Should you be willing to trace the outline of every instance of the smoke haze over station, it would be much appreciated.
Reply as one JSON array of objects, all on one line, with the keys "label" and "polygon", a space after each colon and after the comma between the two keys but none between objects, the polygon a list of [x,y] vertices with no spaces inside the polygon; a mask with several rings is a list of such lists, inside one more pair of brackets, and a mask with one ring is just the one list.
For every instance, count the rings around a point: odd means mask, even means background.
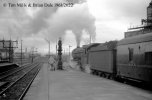
[{"label": "smoke haze over station", "polygon": [[[91,36],[93,41],[100,42],[104,42],[113,39],[119,39],[123,38],[123,33],[131,23],[136,23],[140,21],[140,19],[145,17],[146,9],[144,8],[148,6],[149,1],[139,0],[122,0],[124,1],[118,0],[113,1],[111,0],[57,0],[45,0],[46,4],[47,3],[66,3],[70,1],[74,3],[73,7],[24,7],[20,8],[16,7],[8,8],[10,7],[3,7],[1,3],[0,8],[0,38],[10,39],[10,37],[13,39],[18,39],[22,38],[24,42],[24,47],[36,46],[43,52],[41,49],[47,48],[43,51],[47,51],[48,47],[45,38],[50,39],[51,43],[55,45],[57,39],[61,36],[65,44],[70,45],[80,45],[81,42],[84,43],[89,39],[85,37]],[[43,0],[6,0],[2,2],[22,3],[20,2],[31,3],[41,3],[45,1]]]}]

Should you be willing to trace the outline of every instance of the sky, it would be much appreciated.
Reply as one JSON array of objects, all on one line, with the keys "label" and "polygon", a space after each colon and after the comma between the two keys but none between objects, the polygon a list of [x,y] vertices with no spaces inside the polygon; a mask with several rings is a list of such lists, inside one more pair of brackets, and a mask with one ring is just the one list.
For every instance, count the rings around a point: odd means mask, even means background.
[{"label": "sky", "polygon": [[[43,53],[43,54],[48,53],[48,43],[46,40],[50,41],[51,45],[51,52],[55,54],[56,43],[60,36],[63,42],[63,51],[69,53],[69,44],[73,50],[77,45],[81,46],[90,42],[90,35],[92,38],[92,42],[96,42],[101,43],[112,40],[120,40],[124,38],[124,34],[130,26],[136,26],[141,24],[141,19],[146,19],[146,9],[149,4],[150,0],[73,0],[31,0],[0,0],[0,39],[10,39],[19,41],[18,45],[18,49],[16,51],[20,49],[21,40],[23,40],[23,48],[29,51],[33,48],[37,48],[38,52]],[[40,5],[45,3],[47,4],[64,3],[68,4],[69,3],[74,3],[74,5],[68,5],[71,7],[20,7],[10,6],[9,3],[16,5],[18,3],[23,3],[27,5],[35,3]],[[5,3],[5,8],[4,6]]]}]

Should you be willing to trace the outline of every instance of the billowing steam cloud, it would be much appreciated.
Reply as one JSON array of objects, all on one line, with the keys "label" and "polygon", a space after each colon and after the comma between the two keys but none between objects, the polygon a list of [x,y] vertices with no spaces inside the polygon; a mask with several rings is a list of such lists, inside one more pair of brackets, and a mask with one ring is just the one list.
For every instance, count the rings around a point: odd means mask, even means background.
[{"label": "billowing steam cloud", "polygon": [[[45,36],[42,38],[47,38],[54,42],[60,37],[64,37],[64,36],[66,33],[66,31],[70,31],[69,30],[73,32],[76,38],[77,45],[80,45],[80,43],[83,32],[84,31],[90,35],[91,35],[92,39],[95,39],[95,33],[96,35],[95,29],[96,31],[95,24],[95,20],[93,16],[90,13],[88,9],[87,3],[82,0],[57,0],[54,2],[61,2],[74,1],[75,5],[72,7],[61,7],[33,8],[16,8],[10,9],[6,8],[2,10],[0,10],[0,13],[2,13],[2,15],[0,15],[0,19],[3,18],[5,19],[1,20],[0,21],[1,24],[4,23],[2,27],[0,29],[3,31],[0,31],[0,33],[4,32],[10,34],[17,37],[18,36],[29,36],[33,34],[42,34]],[[8,17],[8,12],[12,18],[6,18],[6,16]],[[48,2],[52,1],[50,0],[46,1]],[[18,0],[15,1],[18,2]],[[33,1],[35,2],[37,0]],[[30,1],[25,1],[28,2]],[[53,1],[55,0],[51,0]]]},{"label": "billowing steam cloud", "polygon": [[[56,12],[48,21],[49,28],[48,29],[48,37],[49,35],[52,41],[54,38],[54,37],[63,36],[67,30],[71,30],[75,35],[76,37],[77,45],[80,45],[80,42],[82,35],[83,30],[87,32],[89,34],[94,38],[95,36],[95,28],[94,24],[95,20],[93,16],[89,13],[86,3],[82,4],[76,4],[74,7],[70,8],[66,8],[58,9]],[[53,38],[52,36],[53,35]]]}]

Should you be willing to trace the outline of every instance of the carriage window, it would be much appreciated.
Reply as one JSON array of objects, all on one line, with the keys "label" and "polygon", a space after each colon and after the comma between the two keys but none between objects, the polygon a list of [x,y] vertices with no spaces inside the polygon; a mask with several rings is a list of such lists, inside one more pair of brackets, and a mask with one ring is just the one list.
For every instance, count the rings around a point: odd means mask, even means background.
[{"label": "carriage window", "polygon": [[145,55],[145,61],[147,65],[152,65],[152,52],[146,52]]},{"label": "carriage window", "polygon": [[85,48],[85,53],[86,55],[87,51]]},{"label": "carriage window", "polygon": [[129,61],[132,61],[133,59],[133,48],[128,48],[129,52]]}]

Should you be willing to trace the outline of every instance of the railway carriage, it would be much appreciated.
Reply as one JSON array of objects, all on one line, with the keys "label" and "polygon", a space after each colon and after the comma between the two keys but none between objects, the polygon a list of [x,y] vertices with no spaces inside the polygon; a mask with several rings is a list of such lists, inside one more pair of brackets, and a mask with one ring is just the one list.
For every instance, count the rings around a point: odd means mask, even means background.
[{"label": "railway carriage", "polygon": [[148,82],[152,83],[152,33],[149,33],[145,34],[139,35],[131,37],[130,37],[123,39],[122,40],[118,42],[117,49],[117,77],[125,78],[138,81]]}]

